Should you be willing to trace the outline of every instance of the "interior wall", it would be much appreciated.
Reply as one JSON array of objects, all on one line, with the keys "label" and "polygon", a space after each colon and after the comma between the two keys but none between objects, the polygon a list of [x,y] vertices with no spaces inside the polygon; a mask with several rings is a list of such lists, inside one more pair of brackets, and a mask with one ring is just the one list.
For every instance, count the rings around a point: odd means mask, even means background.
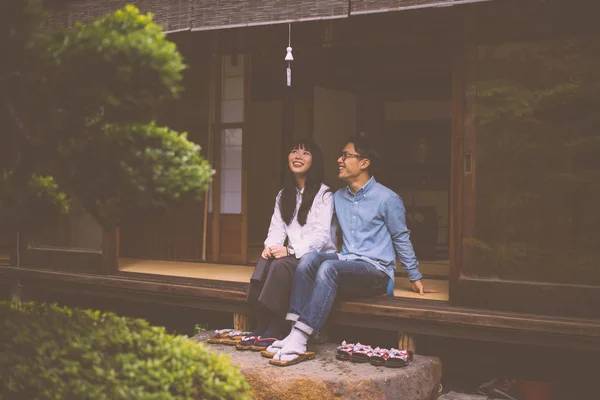
[{"label": "interior wall", "polygon": [[348,137],[356,133],[357,97],[352,93],[332,90],[319,87],[315,87],[314,92],[314,139],[324,153],[325,175],[325,182],[334,190],[343,186],[343,184],[338,178],[337,159],[342,148]]},{"label": "interior wall", "polygon": [[55,226],[47,231],[36,235],[32,240],[32,244],[36,246],[51,246],[69,248],[96,250],[100,250],[102,246],[103,229],[93,216],[87,213],[76,197],[71,198],[71,205],[69,214]]},{"label": "interior wall", "polygon": [[[452,107],[451,101],[421,101],[414,101],[388,102],[384,103],[386,121],[422,121],[451,119]],[[448,243],[449,209],[449,190],[434,190],[412,189],[408,189],[396,190],[404,202],[406,206],[428,206],[435,207],[438,220],[438,228],[437,243],[440,248]],[[451,135],[451,131],[438,133],[444,135]]]},{"label": "interior wall", "polygon": [[297,100],[294,102],[293,131],[294,139],[297,140],[301,138],[309,138],[313,136],[312,127],[312,112],[313,102],[308,100]]}]

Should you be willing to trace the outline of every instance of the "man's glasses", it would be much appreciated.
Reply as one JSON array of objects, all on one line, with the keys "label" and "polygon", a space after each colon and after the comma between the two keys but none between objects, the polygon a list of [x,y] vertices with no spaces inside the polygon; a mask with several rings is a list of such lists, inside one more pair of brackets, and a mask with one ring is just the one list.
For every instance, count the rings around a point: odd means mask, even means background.
[{"label": "man's glasses", "polygon": [[342,151],[340,154],[341,159],[344,161],[348,158],[363,158],[361,155],[347,152],[346,151]]}]

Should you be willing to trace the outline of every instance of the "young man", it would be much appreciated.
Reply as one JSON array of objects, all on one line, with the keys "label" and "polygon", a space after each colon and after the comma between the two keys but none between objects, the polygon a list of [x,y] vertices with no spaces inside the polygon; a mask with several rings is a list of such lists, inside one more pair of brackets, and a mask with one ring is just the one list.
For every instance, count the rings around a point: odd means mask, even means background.
[{"label": "young man", "polygon": [[291,333],[284,339],[273,344],[268,351],[277,353],[271,363],[281,365],[291,365],[313,357],[313,353],[306,353],[307,340],[322,328],[338,295],[346,297],[364,297],[386,293],[393,298],[395,262],[397,256],[408,275],[413,291],[422,294],[432,292],[424,288],[416,257],[410,240],[405,217],[405,209],[400,196],[377,182],[370,172],[377,155],[363,137],[353,137],[347,143],[338,159],[339,178],[346,182],[347,187],[338,190],[334,195],[335,212],[343,235],[343,248],[340,254],[311,253],[305,256],[297,267],[294,277],[289,310],[286,319],[295,323]]}]

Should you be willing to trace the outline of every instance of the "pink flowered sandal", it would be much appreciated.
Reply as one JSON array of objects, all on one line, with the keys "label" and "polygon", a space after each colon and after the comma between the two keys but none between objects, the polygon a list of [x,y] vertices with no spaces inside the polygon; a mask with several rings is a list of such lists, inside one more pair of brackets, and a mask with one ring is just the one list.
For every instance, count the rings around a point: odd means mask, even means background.
[{"label": "pink flowered sandal", "polygon": [[374,349],[373,353],[370,358],[370,364],[374,365],[375,366],[384,366],[388,357],[390,350],[382,348],[376,347],[378,348]]},{"label": "pink flowered sandal", "polygon": [[209,338],[207,342],[213,344],[221,344],[224,339],[228,338],[229,334],[229,333],[233,331],[233,329],[222,329],[220,330],[216,330],[213,337]]},{"label": "pink flowered sandal", "polygon": [[344,340],[341,345],[337,348],[336,357],[336,359],[344,361],[348,361],[353,353],[353,352],[355,345],[353,344],[347,344]]},{"label": "pink flowered sandal", "polygon": [[240,342],[236,344],[236,349],[244,351],[245,350],[250,350],[251,348],[260,337],[258,336],[246,336],[242,338]]},{"label": "pink flowered sandal", "polygon": [[370,358],[373,353],[372,347],[368,345],[364,345],[357,343],[354,348],[351,356],[350,357],[350,361],[357,363],[365,363],[370,361]]},{"label": "pink flowered sandal", "polygon": [[392,348],[389,352],[387,360],[385,362],[385,366],[391,368],[400,368],[405,367],[409,364],[410,355],[408,351],[404,350],[400,350]]}]

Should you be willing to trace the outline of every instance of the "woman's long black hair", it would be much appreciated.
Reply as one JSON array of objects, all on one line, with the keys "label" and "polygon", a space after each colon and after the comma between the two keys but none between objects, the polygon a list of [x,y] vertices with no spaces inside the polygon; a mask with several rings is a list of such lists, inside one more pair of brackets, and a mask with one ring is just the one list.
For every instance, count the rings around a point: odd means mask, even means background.
[{"label": "woman's long black hair", "polygon": [[[315,197],[319,191],[324,178],[324,166],[323,153],[313,140],[309,139],[301,139],[292,146],[291,150],[303,148],[312,154],[312,164],[308,171],[305,182],[301,205],[298,211],[297,216],[298,223],[303,227],[306,223],[308,214],[312,206]],[[297,190],[295,177],[288,164],[287,173],[284,180],[284,186],[279,204],[281,216],[286,225],[290,224],[294,217],[296,205],[296,196]]]}]

